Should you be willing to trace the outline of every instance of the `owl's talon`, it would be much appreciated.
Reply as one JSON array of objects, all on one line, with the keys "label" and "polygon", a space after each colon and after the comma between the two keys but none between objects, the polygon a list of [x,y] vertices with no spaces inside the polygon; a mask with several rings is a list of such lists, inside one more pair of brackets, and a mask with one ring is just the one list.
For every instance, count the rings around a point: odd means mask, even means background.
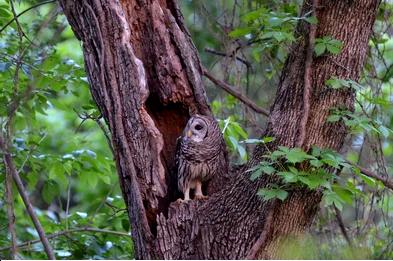
[{"label": "owl's talon", "polygon": [[195,195],[195,199],[198,200],[204,200],[208,199],[208,196],[200,195]]},{"label": "owl's talon", "polygon": [[188,202],[190,199],[184,199],[180,198],[176,200],[176,203],[180,204]]}]

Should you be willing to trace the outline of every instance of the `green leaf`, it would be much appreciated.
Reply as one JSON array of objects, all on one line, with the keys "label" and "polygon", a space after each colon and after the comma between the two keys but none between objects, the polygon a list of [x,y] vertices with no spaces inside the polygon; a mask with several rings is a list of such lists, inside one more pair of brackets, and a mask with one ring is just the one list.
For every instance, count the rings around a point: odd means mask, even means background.
[{"label": "green leaf", "polygon": [[360,172],[358,176],[366,183],[366,184],[372,188],[375,188],[376,186],[376,181],[374,179],[367,176],[361,173]]},{"label": "green leaf", "polygon": [[276,27],[281,25],[284,21],[282,18],[273,16],[274,17],[270,17],[268,20],[269,25],[273,27]]},{"label": "green leaf", "polygon": [[248,137],[248,136],[247,132],[242,129],[244,128],[240,128],[242,127],[236,122],[232,122],[231,127],[233,127],[234,131],[236,131],[236,133],[238,133],[243,139],[247,139]]},{"label": "green leaf", "polygon": [[265,136],[267,137],[263,137],[262,140],[263,143],[267,143],[271,142],[275,140],[275,138],[273,137]]},{"label": "green leaf", "polygon": [[352,204],[353,198],[353,193],[349,190],[344,187],[343,187],[339,185],[334,185],[332,186],[333,190],[342,201],[348,204]]},{"label": "green leaf", "polygon": [[324,196],[323,197],[325,204],[325,206],[335,205],[341,212],[343,208],[343,202],[341,198],[334,192],[332,191],[328,191],[328,190],[324,192]]},{"label": "green leaf", "polygon": [[237,146],[237,150],[239,153],[239,155],[242,160],[247,160],[247,154],[243,146],[239,145]]},{"label": "green leaf", "polygon": [[323,165],[323,164],[320,160],[314,159],[315,160],[310,160],[310,164],[315,167],[318,168],[322,167]]},{"label": "green leaf", "polygon": [[341,48],[335,45],[331,45],[330,44],[326,45],[326,47],[329,52],[333,54],[339,54],[341,52]]},{"label": "green leaf", "polygon": [[312,15],[314,16],[310,16],[304,19],[307,21],[307,22],[314,25],[318,23],[318,18],[317,20],[316,16]]},{"label": "green leaf", "polygon": [[263,188],[258,190],[257,195],[258,195],[264,198],[264,200],[269,200],[275,198],[277,198],[283,201],[287,198],[288,194],[288,192],[284,190],[278,188],[274,188],[270,189]]},{"label": "green leaf", "polygon": [[297,175],[292,172],[278,172],[277,175],[281,176],[286,183],[294,183],[298,181],[298,179]]},{"label": "green leaf", "polygon": [[288,162],[293,163],[298,163],[302,162],[306,159],[308,155],[304,151],[299,148],[293,148],[295,149],[291,149],[286,156]]},{"label": "green leaf", "polygon": [[331,77],[331,78],[325,81],[325,84],[331,88],[336,89],[340,89],[344,86],[343,81],[335,77]]},{"label": "green leaf", "polygon": [[42,196],[45,202],[49,204],[52,202],[53,198],[59,194],[60,190],[58,184],[53,180],[47,180],[44,184],[42,192]]},{"label": "green leaf", "polygon": [[232,148],[236,150],[239,145],[238,146],[238,142],[233,136],[229,136],[230,143],[232,146]]},{"label": "green leaf", "polygon": [[48,177],[50,178],[48,179],[56,179],[58,175],[59,176],[60,176],[64,174],[64,168],[62,164],[58,161],[54,161],[49,171]]},{"label": "green leaf", "polygon": [[274,161],[275,160],[282,156],[286,155],[286,152],[281,151],[277,150],[275,151],[273,151],[271,155],[271,157]]},{"label": "green leaf", "polygon": [[244,28],[238,28],[230,32],[229,35],[230,36],[234,38],[244,36],[251,33],[252,32],[254,28],[252,27],[246,27]]},{"label": "green leaf", "polygon": [[317,56],[319,56],[323,54],[326,50],[326,45],[323,43],[319,43],[315,45],[314,50]]},{"label": "green leaf", "polygon": [[259,167],[255,169],[250,177],[251,180],[254,181],[259,178],[262,174],[262,170],[261,167],[257,166]]},{"label": "green leaf", "polygon": [[327,117],[327,122],[337,122],[341,119],[341,115],[331,115]]},{"label": "green leaf", "polygon": [[382,135],[386,138],[392,133],[392,130],[382,125],[381,124],[378,128],[378,129]]},{"label": "green leaf", "polygon": [[269,175],[273,174],[276,170],[274,167],[267,165],[263,166],[261,166],[261,168],[262,172],[267,174]]},{"label": "green leaf", "polygon": [[259,18],[264,15],[267,11],[265,8],[260,8],[258,9],[250,12],[244,15],[244,16],[240,19],[246,23],[253,21]]},{"label": "green leaf", "polygon": [[6,7],[2,5],[1,7],[0,5],[0,17],[4,18],[8,18],[11,17],[11,13],[8,11]]}]

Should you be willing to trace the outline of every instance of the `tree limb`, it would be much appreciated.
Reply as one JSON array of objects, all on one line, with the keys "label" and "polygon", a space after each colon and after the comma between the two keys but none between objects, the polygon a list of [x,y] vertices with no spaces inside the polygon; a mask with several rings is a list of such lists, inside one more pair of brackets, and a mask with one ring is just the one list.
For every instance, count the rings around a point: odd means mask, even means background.
[{"label": "tree limb", "polygon": [[10,153],[9,152],[5,142],[2,136],[0,136],[0,147],[4,154],[4,162],[6,166],[6,170],[12,177],[15,183],[25,205],[26,209],[29,214],[38,233],[41,241],[43,245],[48,258],[53,260],[56,259],[54,253],[42,226],[35,213],[32,205],[26,191],[22,181],[16,169]]},{"label": "tree limb", "polygon": [[206,47],[204,50],[209,53],[220,56],[225,57],[231,57],[229,58],[235,57],[235,59],[244,64],[247,68],[251,68],[251,63],[246,60],[237,56],[236,56],[233,54],[229,55],[225,53],[217,51],[213,49],[209,48]]},{"label": "tree limb", "polygon": [[256,112],[266,116],[269,116],[269,112],[265,109],[260,107],[254,102],[247,97],[239,91],[238,91],[232,86],[228,84],[221,80],[217,79],[210,73],[204,68],[203,69],[203,74],[211,81],[216,85],[223,89],[224,90],[228,93],[232,95]]},{"label": "tree limb", "polygon": [[347,232],[339,210],[336,206],[332,206],[334,207],[335,215],[341,231],[345,239],[350,247],[352,247],[352,242]]},{"label": "tree limb", "polygon": [[[89,227],[85,227],[83,228],[79,228],[62,231],[47,235],[47,239],[52,239],[61,236],[74,233],[81,232],[92,232],[103,233],[121,236],[125,236],[130,237],[130,235],[131,234],[122,232],[109,230],[93,228]],[[38,239],[36,240],[32,240],[28,241],[18,244],[19,248],[27,246],[41,242],[42,241]],[[0,248],[0,252],[3,251],[8,250],[12,247],[11,246],[7,246],[7,247]]]},{"label": "tree limb", "polygon": [[391,180],[387,177],[383,177],[373,172],[372,171],[358,165],[348,161],[346,162],[354,166],[359,169],[361,173],[367,176],[375,179],[382,182],[384,185],[392,190],[393,190],[393,181]]}]

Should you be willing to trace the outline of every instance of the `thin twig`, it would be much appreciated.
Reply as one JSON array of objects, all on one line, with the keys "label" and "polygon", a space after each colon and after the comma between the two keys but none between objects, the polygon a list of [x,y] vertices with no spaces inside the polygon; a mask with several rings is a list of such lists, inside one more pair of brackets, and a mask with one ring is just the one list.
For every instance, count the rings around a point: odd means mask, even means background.
[{"label": "thin twig", "polygon": [[[306,127],[309,116],[310,106],[310,99],[312,88],[312,71],[313,55],[315,42],[316,30],[317,28],[315,24],[309,24],[309,32],[305,65],[304,77],[303,100],[303,112],[300,124],[299,134],[296,146],[300,148],[304,145],[306,134]],[[319,0],[313,0],[311,10],[316,17],[316,8],[318,5]]]},{"label": "thin twig", "polygon": [[[62,231],[51,234],[50,233],[47,237],[48,239],[52,239],[57,237],[79,232],[90,232],[103,233],[115,235],[122,236],[130,237],[130,233],[128,233],[116,231],[101,229],[93,228],[89,227],[85,227],[83,228],[79,228]],[[38,240],[32,240],[28,241],[18,244],[19,248],[27,246],[38,243],[41,241],[37,239]],[[0,252],[8,250],[12,247],[8,246],[6,247],[0,248]]]},{"label": "thin twig", "polygon": [[68,230],[68,223],[69,211],[71,195],[71,175],[68,179],[67,197],[66,206],[65,218],[65,222],[66,230]]},{"label": "thin twig", "polygon": [[256,112],[266,116],[269,116],[269,112],[267,110],[260,107],[255,103],[239,91],[238,91],[232,86],[218,79],[217,79],[204,68],[203,69],[203,74],[211,81],[216,85],[220,87],[228,93],[232,95],[249,107]]},{"label": "thin twig", "polygon": [[8,22],[0,29],[0,33],[4,31],[9,25],[22,15],[27,12],[42,5],[55,2],[58,0],[50,0],[48,1],[44,1],[36,4],[30,7],[18,14]]},{"label": "thin twig", "polygon": [[9,173],[12,177],[15,183],[21,197],[25,205],[27,211],[30,216],[37,231],[39,235],[41,241],[43,245],[48,258],[53,260],[56,259],[54,253],[46,235],[40,222],[34,211],[33,207],[27,194],[26,190],[13,162],[11,155],[8,150],[8,147],[4,141],[3,137],[0,134],[0,147],[4,154],[4,162],[6,166],[6,171],[9,171]]},{"label": "thin twig", "polygon": [[41,143],[45,138],[47,136],[46,132],[40,140],[39,140],[37,144],[35,144],[30,148],[28,153],[26,157],[20,166],[18,171],[16,172],[20,173],[21,173],[21,172],[32,155],[34,151]]},{"label": "thin twig", "polygon": [[[223,52],[220,52],[213,49],[209,48],[206,47],[204,50],[209,53],[220,56],[225,57],[230,57],[230,58],[234,57],[234,54],[229,55]],[[244,64],[247,68],[249,68],[251,67],[251,63],[244,59],[237,56],[234,58]]]},{"label": "thin twig", "polygon": [[361,173],[367,176],[375,179],[381,181],[384,185],[392,190],[393,190],[393,181],[388,178],[387,176],[385,177],[383,177],[373,172],[372,171],[360,166],[356,164],[350,163],[352,162],[347,161],[347,163],[351,164],[360,170]]},{"label": "thin twig", "polygon": [[77,132],[85,121],[90,119],[96,122],[99,127],[102,131],[107,141],[109,147],[113,155],[114,155],[114,151],[111,139],[110,132],[106,127],[101,121],[102,117],[102,114],[98,116],[94,116],[94,113],[90,114],[86,113],[87,112],[80,113],[79,114],[75,108],[74,111],[82,121],[81,122],[75,131],[76,132]]},{"label": "thin twig", "polygon": [[334,206],[335,214],[338,224],[343,235],[349,246],[352,247],[352,242],[347,232],[339,210],[336,206]]},{"label": "thin twig", "polygon": [[12,177],[9,172],[10,171],[6,171],[6,193],[7,211],[8,225],[8,229],[11,235],[11,248],[10,259],[15,259],[17,255],[17,241],[16,243],[17,238],[15,228],[15,218],[14,209],[13,198],[12,181]]}]

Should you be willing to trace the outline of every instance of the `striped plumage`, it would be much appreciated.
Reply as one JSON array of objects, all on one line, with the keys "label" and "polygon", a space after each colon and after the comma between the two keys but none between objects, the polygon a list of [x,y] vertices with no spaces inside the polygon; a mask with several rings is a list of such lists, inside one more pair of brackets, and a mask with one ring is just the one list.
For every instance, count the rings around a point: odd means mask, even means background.
[{"label": "striped plumage", "polygon": [[227,165],[225,145],[223,137],[216,121],[212,118],[200,115],[195,115],[190,118],[185,128],[181,137],[179,138],[177,146],[176,160],[178,175],[178,187],[181,192],[183,192],[185,201],[190,199],[189,195],[190,189],[195,189],[195,198],[204,198],[202,191],[202,182],[208,181],[215,175],[219,175],[226,174],[227,170]]}]

